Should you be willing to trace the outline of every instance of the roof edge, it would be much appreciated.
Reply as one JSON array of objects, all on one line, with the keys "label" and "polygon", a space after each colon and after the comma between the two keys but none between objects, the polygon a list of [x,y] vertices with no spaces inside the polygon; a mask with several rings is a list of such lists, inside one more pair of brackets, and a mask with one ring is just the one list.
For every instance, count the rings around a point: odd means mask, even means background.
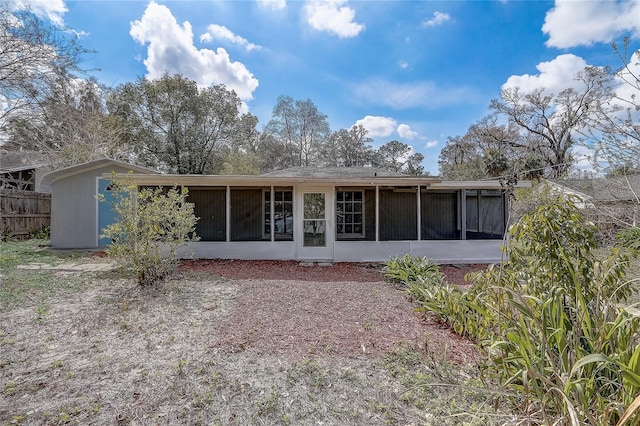
[{"label": "roof edge", "polygon": [[157,171],[110,158],[104,158],[70,166],[50,172],[44,175],[42,181],[43,184],[50,185],[60,179],[78,174],[87,171],[96,169],[104,166],[111,165],[119,166],[124,168],[128,168],[138,174],[160,174]]}]

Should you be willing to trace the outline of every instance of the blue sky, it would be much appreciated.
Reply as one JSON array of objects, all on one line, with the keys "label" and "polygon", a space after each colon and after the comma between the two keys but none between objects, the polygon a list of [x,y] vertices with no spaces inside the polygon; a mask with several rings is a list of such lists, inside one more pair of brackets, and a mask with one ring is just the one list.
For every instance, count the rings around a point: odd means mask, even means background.
[{"label": "blue sky", "polygon": [[487,114],[490,100],[497,97],[503,84],[558,89],[570,84],[574,72],[585,65],[619,65],[610,42],[622,43],[622,36],[630,36],[633,50],[640,48],[640,0],[570,1],[352,1],[342,0],[318,1],[267,0],[249,1],[202,0],[198,1],[105,1],[21,0],[42,16],[81,34],[82,46],[96,51],[83,65],[101,82],[113,87],[143,76],[154,78],[166,73],[180,73],[204,86],[221,83],[237,91],[250,112],[259,118],[259,129],[266,125],[279,95],[288,95],[296,99],[311,99],[328,118],[333,131],[363,123],[374,139],[374,147],[394,139],[410,144],[425,156],[425,168],[433,174],[438,174],[437,158],[448,136],[463,135],[469,126]]}]

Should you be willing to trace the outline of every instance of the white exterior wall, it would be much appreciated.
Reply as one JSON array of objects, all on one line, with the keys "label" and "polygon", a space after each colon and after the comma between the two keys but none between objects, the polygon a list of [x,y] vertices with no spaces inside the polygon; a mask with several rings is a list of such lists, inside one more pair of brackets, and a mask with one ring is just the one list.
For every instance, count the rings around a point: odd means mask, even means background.
[{"label": "white exterior wall", "polygon": [[179,255],[183,258],[187,259],[191,258],[198,259],[227,259],[250,260],[289,260],[296,259],[296,246],[294,241],[283,241],[271,242],[267,241],[243,242],[208,242],[195,242],[187,244],[187,246],[180,249]]},{"label": "white exterior wall", "polygon": [[52,191],[51,212],[51,246],[55,248],[85,249],[98,247],[98,212],[97,187],[97,178],[114,171],[118,173],[127,173],[128,169],[110,165],[98,168],[62,178],[53,182],[51,186]]},{"label": "white exterior wall", "polygon": [[[410,253],[416,256],[425,256],[441,264],[482,263],[498,263],[502,258],[501,248],[502,240],[444,240],[442,241],[395,241],[391,242],[355,241],[344,242],[335,241],[333,262],[384,262],[395,256],[401,256]],[[290,241],[266,242],[197,242],[191,243],[180,251],[180,256],[184,258],[257,260],[297,260],[296,246],[295,242]]]}]

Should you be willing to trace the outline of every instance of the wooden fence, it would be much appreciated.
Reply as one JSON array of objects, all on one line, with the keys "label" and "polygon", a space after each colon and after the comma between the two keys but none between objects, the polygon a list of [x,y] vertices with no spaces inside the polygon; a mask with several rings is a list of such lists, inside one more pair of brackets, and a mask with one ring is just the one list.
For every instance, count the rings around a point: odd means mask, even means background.
[{"label": "wooden fence", "polygon": [[35,232],[42,230],[50,226],[51,208],[51,194],[37,193],[38,192],[7,189],[0,189],[0,238],[10,238],[25,239]]}]

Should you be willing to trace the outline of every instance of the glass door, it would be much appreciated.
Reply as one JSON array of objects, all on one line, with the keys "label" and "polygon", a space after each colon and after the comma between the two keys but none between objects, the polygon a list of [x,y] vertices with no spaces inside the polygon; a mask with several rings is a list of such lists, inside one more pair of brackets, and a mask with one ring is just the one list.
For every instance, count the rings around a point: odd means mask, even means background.
[{"label": "glass door", "polygon": [[303,247],[326,247],[326,222],[325,193],[303,193],[303,215],[304,213],[303,226],[304,238]]},{"label": "glass door", "polygon": [[297,191],[297,206],[299,210],[298,219],[298,230],[300,231],[295,234],[301,236],[297,238],[298,258],[302,260],[332,260],[333,256],[333,213],[334,209],[333,188],[299,188]]}]

